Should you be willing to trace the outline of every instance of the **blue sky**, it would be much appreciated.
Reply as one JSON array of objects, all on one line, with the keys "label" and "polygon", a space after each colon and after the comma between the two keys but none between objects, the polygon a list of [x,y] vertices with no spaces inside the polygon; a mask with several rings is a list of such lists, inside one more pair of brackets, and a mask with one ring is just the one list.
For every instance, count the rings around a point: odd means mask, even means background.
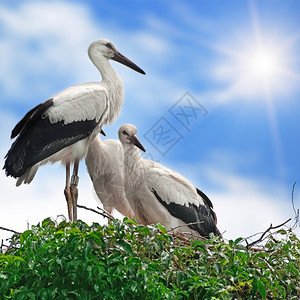
[{"label": "blue sky", "polygon": [[[15,124],[29,109],[67,87],[78,83],[100,80],[98,72],[87,57],[87,48],[93,40],[104,38],[111,40],[121,52],[146,71],[145,77],[121,65],[112,63],[124,83],[125,95],[124,106],[120,117],[112,126],[104,128],[108,138],[117,138],[117,130],[123,123],[132,123],[137,126],[139,136],[149,156],[183,175],[208,194],[215,206],[220,228],[227,238],[249,235],[267,228],[270,223],[278,224],[294,216],[291,204],[291,191],[294,181],[299,181],[300,71],[300,3],[296,1],[212,1],[100,1],[3,1],[0,5],[0,44],[1,50],[0,65],[0,133],[1,139],[0,152],[2,159],[11,145],[10,132]],[[41,167],[34,181],[29,185],[16,188],[14,179],[5,177],[2,171],[0,186],[2,191],[0,225],[21,230],[25,229],[27,222],[34,224],[46,217],[67,213],[63,192],[65,171],[60,165]],[[79,202],[85,205],[95,207],[97,203],[83,162],[80,169]],[[185,107],[192,102],[198,110],[195,117],[189,117],[189,126],[184,126],[171,108]],[[149,134],[156,124],[169,131],[167,147],[157,143],[157,137]],[[296,184],[295,197],[296,206],[300,207],[299,189]],[[80,217],[90,223],[95,216],[82,213]],[[173,146],[172,137],[177,141]]]}]

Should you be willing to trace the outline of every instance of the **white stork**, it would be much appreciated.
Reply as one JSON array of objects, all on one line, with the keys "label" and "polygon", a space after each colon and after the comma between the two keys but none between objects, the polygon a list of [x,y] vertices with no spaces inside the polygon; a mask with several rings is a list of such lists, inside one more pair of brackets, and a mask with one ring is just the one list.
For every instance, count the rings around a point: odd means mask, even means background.
[{"label": "white stork", "polygon": [[[12,131],[11,138],[17,138],[6,155],[4,167],[7,176],[18,178],[17,186],[23,183],[31,183],[39,167],[49,162],[54,163],[60,161],[66,166],[66,183],[64,191],[68,207],[68,213],[70,221],[77,221],[78,173],[79,161],[85,156],[90,143],[100,131],[103,125],[112,123],[119,115],[123,102],[123,86],[121,80],[109,63],[110,59],[121,63],[144,75],[146,73],[127,58],[118,52],[114,45],[106,40],[98,40],[91,43],[88,49],[89,57],[102,76],[102,81],[85,83],[70,87],[57,94],[50,99],[38,105],[28,112]],[[70,182],[70,164],[74,164],[73,175]]]},{"label": "white stork", "polygon": [[176,232],[188,232],[201,237],[208,237],[210,233],[221,236],[221,234],[216,225],[217,220],[212,203],[207,196],[181,175],[153,161],[143,159],[140,154],[139,149],[146,151],[136,136],[137,131],[134,125],[126,124],[119,129],[119,138],[123,146],[124,154],[125,188],[127,198],[134,212],[137,221],[145,225],[160,223],[165,226],[167,230],[174,230]]},{"label": "white stork", "polygon": [[89,147],[85,160],[88,172],[92,180],[95,192],[102,203],[105,210],[111,214],[113,209],[114,208],[122,214],[130,218],[134,217],[133,211],[126,197],[124,185],[124,155],[123,148],[120,142],[116,140],[109,139],[101,141],[99,134],[92,142]]}]

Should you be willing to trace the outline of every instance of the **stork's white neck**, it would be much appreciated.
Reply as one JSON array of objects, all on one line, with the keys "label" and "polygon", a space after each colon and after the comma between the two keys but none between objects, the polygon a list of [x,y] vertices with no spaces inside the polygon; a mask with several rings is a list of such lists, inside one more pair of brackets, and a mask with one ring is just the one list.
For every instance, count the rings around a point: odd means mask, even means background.
[{"label": "stork's white neck", "polygon": [[112,123],[118,116],[122,108],[124,95],[123,90],[123,85],[121,80],[117,73],[114,70],[107,58],[101,55],[94,51],[91,51],[89,54],[90,59],[99,71],[102,77],[102,85],[106,87],[107,94],[109,99],[108,103],[109,105],[108,110],[107,119],[105,123],[108,124]]},{"label": "stork's white neck", "polygon": [[127,166],[130,173],[134,167],[134,165],[139,165],[143,163],[143,159],[138,148],[135,146],[131,144],[129,144],[123,143],[124,155],[124,165],[125,169]]},{"label": "stork's white neck", "polygon": [[[145,170],[144,161],[140,153],[138,148],[136,146],[127,144],[123,144],[124,154],[124,163],[125,183],[125,187],[129,190],[134,190],[144,182],[145,174],[146,168]],[[127,194],[127,189],[126,192]]]},{"label": "stork's white neck", "polygon": [[103,81],[109,81],[113,80],[118,76],[112,67],[108,59],[100,53],[94,48],[90,48],[88,52],[89,57],[92,62],[96,67],[99,71],[102,77]]}]

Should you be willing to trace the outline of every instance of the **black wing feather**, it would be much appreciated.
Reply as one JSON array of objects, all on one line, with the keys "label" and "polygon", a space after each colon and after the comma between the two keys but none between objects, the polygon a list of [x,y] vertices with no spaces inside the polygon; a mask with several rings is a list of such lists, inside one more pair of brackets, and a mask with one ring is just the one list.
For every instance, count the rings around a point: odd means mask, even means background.
[{"label": "black wing feather", "polygon": [[216,235],[221,235],[215,223],[214,218],[211,214],[211,210],[204,205],[199,205],[199,207],[193,204],[189,204],[189,206],[182,205],[172,202],[168,204],[162,199],[153,188],[152,191],[158,200],[170,213],[173,216],[180,219],[188,225],[192,229],[198,232],[202,237],[208,237],[210,232]]},{"label": "black wing feather", "polygon": [[4,167],[7,176],[19,177],[23,175],[28,168],[68,146],[69,146],[89,136],[97,125],[96,119],[91,120],[79,121],[66,124],[62,121],[52,124],[48,117],[43,117],[44,112],[53,105],[52,99],[45,102],[39,105],[26,114],[24,118],[14,128],[12,136],[19,135],[17,139],[12,145],[6,156]]},{"label": "black wing feather", "polygon": [[201,190],[200,191],[197,187],[196,190],[198,194],[202,199],[206,205],[209,209],[215,222],[216,225],[217,223],[217,218],[215,212],[213,210],[213,205],[211,201],[206,194],[204,194]]},{"label": "black wing feather", "polygon": [[50,99],[38,105],[29,111],[18,123],[14,128],[12,131],[11,138],[13,138],[15,137],[22,131],[27,127],[27,125],[34,121],[34,120],[43,114],[49,107],[53,106],[53,99]]}]

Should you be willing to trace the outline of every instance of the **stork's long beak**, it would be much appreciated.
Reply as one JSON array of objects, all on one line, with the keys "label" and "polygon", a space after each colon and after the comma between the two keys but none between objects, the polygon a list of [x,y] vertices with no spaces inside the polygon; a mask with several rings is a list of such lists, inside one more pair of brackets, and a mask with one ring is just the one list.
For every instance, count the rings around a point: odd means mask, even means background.
[{"label": "stork's long beak", "polygon": [[134,70],[140,73],[145,75],[146,73],[134,63],[126,57],[117,51],[115,51],[114,56],[112,59]]},{"label": "stork's long beak", "polygon": [[107,136],[106,135],[102,128],[101,129],[100,134],[102,134],[103,136]]},{"label": "stork's long beak", "polygon": [[143,146],[140,142],[136,135],[134,135],[130,137],[130,139],[131,143],[137,147],[144,152],[146,152],[145,148]]}]

